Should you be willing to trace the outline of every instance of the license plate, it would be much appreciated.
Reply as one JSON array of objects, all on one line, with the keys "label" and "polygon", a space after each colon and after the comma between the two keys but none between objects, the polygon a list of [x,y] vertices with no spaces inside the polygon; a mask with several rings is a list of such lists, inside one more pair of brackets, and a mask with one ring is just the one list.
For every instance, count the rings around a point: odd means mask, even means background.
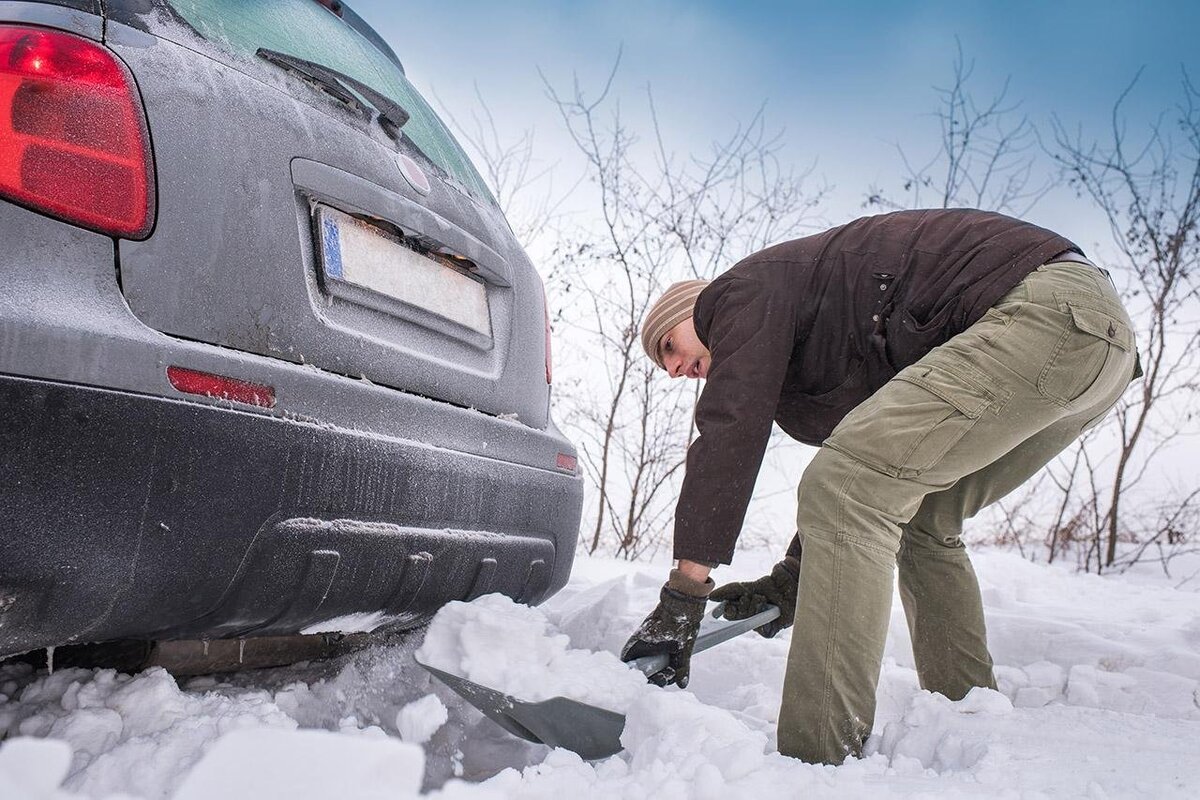
[{"label": "license plate", "polygon": [[[370,293],[420,309],[489,337],[491,332],[486,286],[481,280],[411,249],[380,228],[329,207],[319,206],[317,213],[322,262],[327,283],[335,295],[340,284],[368,290],[365,303],[387,311],[389,307],[370,302]],[[347,294],[348,299],[363,301],[362,293]]]}]

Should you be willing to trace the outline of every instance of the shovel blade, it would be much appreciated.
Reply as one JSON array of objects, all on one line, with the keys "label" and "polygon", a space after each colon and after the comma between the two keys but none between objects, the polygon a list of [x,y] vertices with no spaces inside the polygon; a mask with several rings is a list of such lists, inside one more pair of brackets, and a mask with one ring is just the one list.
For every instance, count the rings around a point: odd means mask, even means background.
[{"label": "shovel blade", "polygon": [[538,702],[523,701],[418,661],[424,668],[509,733],[531,742],[569,749],[587,760],[605,758],[621,751],[620,737],[626,723],[622,714],[560,696]]},{"label": "shovel blade", "polygon": [[[560,696],[538,702],[527,702],[415,660],[424,668],[505,730],[520,738],[533,742],[571,750],[587,760],[605,758],[622,751],[620,740],[627,719],[620,713]],[[702,629],[695,643],[694,654],[769,622],[779,616],[779,608],[767,606],[753,617],[715,624]],[[667,665],[669,658],[665,654],[637,659],[632,665],[650,676]]]},{"label": "shovel blade", "polygon": [[561,747],[573,751],[586,760],[600,759],[614,755],[623,749],[620,740],[626,721],[625,715],[560,696],[548,700],[535,703],[517,702],[511,713],[520,724],[536,734],[541,742],[552,747]]}]

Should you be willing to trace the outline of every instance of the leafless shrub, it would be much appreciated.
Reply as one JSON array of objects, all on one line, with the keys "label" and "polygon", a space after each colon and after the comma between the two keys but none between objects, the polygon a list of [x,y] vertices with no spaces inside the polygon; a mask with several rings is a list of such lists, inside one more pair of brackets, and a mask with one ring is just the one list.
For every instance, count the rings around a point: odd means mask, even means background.
[{"label": "leafless shrub", "polygon": [[[1044,529],[1047,561],[1070,555],[1086,571],[1124,570],[1139,562],[1156,559],[1168,575],[1171,560],[1200,549],[1200,492],[1194,474],[1172,477],[1167,465],[1186,439],[1200,432],[1195,411],[1196,392],[1200,385],[1200,108],[1200,96],[1185,74],[1182,80],[1182,103],[1160,116],[1138,140],[1130,132],[1122,109],[1138,83],[1136,77],[1114,103],[1109,134],[1098,142],[1054,119],[1051,155],[1071,187],[1094,204],[1108,224],[1117,254],[1104,262],[1113,267],[1117,284],[1133,317],[1144,376],[1133,384],[1105,421],[1049,467],[1041,484],[1020,494],[1024,499],[1036,493],[1053,510],[1025,521],[1031,531]],[[1005,524],[1011,526],[1019,499],[1005,502]]]},{"label": "leafless shrub", "polygon": [[475,84],[474,89],[477,105],[472,111],[469,120],[459,118],[438,98],[442,115],[454,129],[458,137],[472,152],[476,164],[505,214],[518,240],[527,247],[561,221],[563,203],[572,190],[559,191],[555,189],[556,164],[539,159],[535,129],[527,127],[514,134],[502,132],[488,102]]},{"label": "leafless shrub", "polygon": [[1122,569],[1151,557],[1166,562],[1196,547],[1199,491],[1192,475],[1170,484],[1162,476],[1172,448],[1199,431],[1194,409],[1200,378],[1200,272],[1200,96],[1186,75],[1182,79],[1182,102],[1137,138],[1129,132],[1123,109],[1137,82],[1136,78],[1114,103],[1109,134],[1098,142],[1052,119],[1053,145],[1043,147],[1060,177],[1037,181],[1037,130],[1008,98],[1008,83],[989,103],[976,104],[969,85],[973,69],[959,48],[949,89],[938,89],[940,137],[934,156],[918,167],[898,145],[903,171],[900,200],[873,186],[865,204],[886,209],[920,205],[971,206],[1022,215],[1053,186],[1064,181],[1098,210],[1109,226],[1117,256],[1100,259],[1114,270],[1122,294],[1133,315],[1145,377],[1135,384],[1103,423],[1091,431],[1024,488],[1000,503],[985,536],[988,542],[1013,547],[1034,560],[1074,560],[1082,570]]},{"label": "leafless shrub", "polygon": [[768,131],[762,112],[699,155],[675,153],[668,145],[651,91],[646,90],[647,125],[644,138],[636,134],[612,94],[619,58],[601,91],[590,98],[576,81],[562,92],[543,76],[547,93],[586,166],[586,185],[597,194],[598,224],[579,226],[564,236],[557,250],[560,291],[570,310],[563,316],[582,335],[590,374],[567,401],[566,425],[581,444],[582,461],[595,491],[582,543],[589,553],[608,552],[630,559],[653,553],[667,539],[690,434],[690,416],[698,388],[673,385],[643,355],[638,332],[650,305],[670,282],[692,277],[711,277],[774,239],[797,235],[818,205],[825,190],[806,191],[805,178],[779,164],[780,135]]},{"label": "leafless shrub", "polygon": [[[1114,260],[1135,323],[1145,375],[1116,406],[1106,435],[1089,438],[1081,447],[1088,476],[1079,500],[1096,508],[1093,543],[1085,568],[1099,570],[1125,567],[1150,553],[1160,542],[1171,549],[1195,536],[1196,505],[1200,490],[1169,485],[1158,468],[1171,447],[1197,432],[1194,407],[1200,376],[1200,182],[1200,95],[1184,74],[1181,105],[1155,122],[1139,143],[1129,134],[1122,108],[1137,84],[1136,77],[1113,105],[1110,132],[1103,143],[1091,141],[1054,120],[1054,158],[1079,194],[1090,199],[1107,220],[1118,254]],[[1137,547],[1118,548],[1122,541]]]},{"label": "leafless shrub", "polygon": [[934,87],[941,101],[935,115],[940,125],[940,136],[934,153],[922,164],[914,164],[905,149],[897,143],[896,148],[904,168],[900,196],[892,196],[879,186],[871,186],[864,205],[889,210],[935,206],[983,208],[1022,216],[1054,185],[1051,179],[1035,180],[1037,135],[1034,127],[1026,115],[1016,116],[1021,104],[1008,100],[1009,86],[1007,79],[1001,90],[986,104],[978,104],[969,86],[975,65],[964,58],[961,43],[957,43],[957,54],[953,64],[953,79],[948,88]]}]

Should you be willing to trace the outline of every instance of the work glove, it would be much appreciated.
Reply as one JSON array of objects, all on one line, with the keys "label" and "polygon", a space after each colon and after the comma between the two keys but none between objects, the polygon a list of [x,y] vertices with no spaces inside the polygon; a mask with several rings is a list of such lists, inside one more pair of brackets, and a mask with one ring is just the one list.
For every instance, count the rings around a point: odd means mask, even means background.
[{"label": "work glove", "polygon": [[646,618],[621,650],[621,660],[626,662],[645,656],[665,654],[669,657],[668,665],[647,678],[659,687],[675,683],[681,688],[686,687],[690,676],[690,660],[706,605],[707,597],[714,585],[711,578],[702,583],[686,577],[678,570],[672,570],[670,580],[661,588],[659,604]]},{"label": "work glove", "polygon": [[735,620],[748,618],[764,610],[765,606],[772,605],[779,608],[780,613],[777,618],[755,629],[762,637],[771,638],[793,624],[798,587],[800,560],[793,556],[787,556],[784,560],[776,564],[768,575],[753,581],[729,583],[714,590],[710,595],[711,600],[724,603],[721,613],[726,619]]}]

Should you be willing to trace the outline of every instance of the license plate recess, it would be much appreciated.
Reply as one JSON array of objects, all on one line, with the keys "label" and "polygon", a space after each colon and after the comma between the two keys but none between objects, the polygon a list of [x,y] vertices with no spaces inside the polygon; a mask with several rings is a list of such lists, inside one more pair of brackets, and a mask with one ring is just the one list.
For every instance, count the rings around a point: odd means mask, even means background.
[{"label": "license plate recess", "polygon": [[328,206],[316,204],[316,235],[325,291],[345,300],[409,319],[419,324],[470,340],[491,340],[491,324],[486,283],[468,270],[451,265],[452,259],[420,252],[383,228]]}]

